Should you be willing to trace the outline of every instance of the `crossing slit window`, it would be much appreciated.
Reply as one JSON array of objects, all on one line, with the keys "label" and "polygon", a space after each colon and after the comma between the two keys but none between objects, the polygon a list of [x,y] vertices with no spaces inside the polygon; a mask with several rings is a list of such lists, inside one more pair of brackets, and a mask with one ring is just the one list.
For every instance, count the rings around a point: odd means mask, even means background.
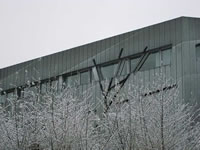
[{"label": "crossing slit window", "polygon": [[114,75],[116,70],[117,64],[110,64],[112,65],[103,66],[101,69],[102,74],[104,79],[108,79],[114,77]]},{"label": "crossing slit window", "polygon": [[70,75],[64,76],[63,80],[64,82],[64,87],[70,86],[74,86],[78,84],[79,84],[79,74],[72,74],[74,75]]},{"label": "crossing slit window", "polygon": [[196,58],[197,68],[197,72],[200,73],[200,42],[197,46],[196,44]]},{"label": "crossing slit window", "polygon": [[165,66],[166,65],[170,65],[171,63],[171,47],[170,49],[162,50],[157,52],[151,53],[145,62],[141,69],[141,71],[152,69],[156,68],[157,67]]},{"label": "crossing slit window", "polygon": [[83,84],[88,84],[90,81],[90,72],[88,71],[84,71],[86,72],[81,72],[80,75],[80,82],[81,86]]}]

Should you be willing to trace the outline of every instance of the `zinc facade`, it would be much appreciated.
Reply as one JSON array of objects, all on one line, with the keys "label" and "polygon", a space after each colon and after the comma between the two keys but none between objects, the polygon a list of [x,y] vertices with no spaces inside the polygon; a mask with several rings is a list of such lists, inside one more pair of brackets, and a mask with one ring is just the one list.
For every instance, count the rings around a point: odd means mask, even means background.
[{"label": "zinc facade", "polygon": [[135,63],[142,54],[145,47],[152,52],[141,70],[135,76],[131,75],[130,79],[134,78],[137,80],[143,80],[146,82],[152,82],[156,74],[162,70],[167,78],[172,77],[179,85],[181,97],[190,101],[196,100],[200,105],[200,94],[199,90],[200,86],[200,19],[187,17],[178,18],[140,29],[122,34],[98,41],[46,56],[8,67],[0,69],[0,79],[1,97],[6,97],[9,93],[13,93],[15,89],[20,87],[20,89],[26,88],[27,83],[39,83],[41,87],[50,86],[56,82],[60,83],[59,87],[62,88],[63,84],[71,84],[75,81],[79,88],[80,92],[88,88],[92,85],[94,86],[94,93],[95,97],[101,97],[101,92],[93,71],[94,67],[93,59],[96,61],[97,67],[101,69],[102,75],[102,84],[105,83],[106,78],[111,78],[116,67],[115,66],[119,61],[118,55],[123,47],[123,52],[121,58],[125,61],[121,76],[125,75],[133,70]]}]

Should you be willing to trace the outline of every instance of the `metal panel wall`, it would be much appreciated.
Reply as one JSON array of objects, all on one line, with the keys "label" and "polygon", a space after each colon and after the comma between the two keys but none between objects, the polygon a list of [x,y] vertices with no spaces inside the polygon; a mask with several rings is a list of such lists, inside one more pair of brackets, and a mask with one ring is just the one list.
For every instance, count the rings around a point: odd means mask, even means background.
[{"label": "metal panel wall", "polygon": [[[123,57],[135,54],[142,52],[147,45],[149,50],[165,45],[172,44],[172,57],[170,66],[167,66],[163,68],[158,68],[147,70],[134,77],[138,80],[142,78],[145,82],[145,84],[152,81],[156,73],[160,73],[163,69],[167,77],[172,76],[176,82],[180,82],[180,90],[181,94],[185,99],[189,99],[191,97],[197,98],[199,94],[197,90],[200,88],[200,79],[197,73],[197,67],[196,62],[195,45],[200,41],[200,19],[182,17],[161,23],[134,31],[129,32],[116,36],[74,48],[61,52],[33,60],[3,69],[0,72],[0,87],[6,90],[14,87],[13,85],[21,86],[25,84],[28,80],[33,81],[42,80],[46,79],[81,69],[93,66],[92,58],[95,58],[97,64],[108,62],[117,59],[121,48],[124,48]],[[100,95],[97,91],[95,94]]]}]

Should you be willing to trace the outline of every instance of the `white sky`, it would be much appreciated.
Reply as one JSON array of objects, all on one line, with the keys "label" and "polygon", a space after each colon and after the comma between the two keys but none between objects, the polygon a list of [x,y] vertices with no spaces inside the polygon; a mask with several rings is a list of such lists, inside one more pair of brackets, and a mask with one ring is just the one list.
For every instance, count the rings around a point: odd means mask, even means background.
[{"label": "white sky", "polygon": [[200,17],[200,0],[124,0],[0,0],[0,68],[3,68],[15,64],[39,57],[88,43],[108,37],[133,30],[171,19],[182,16]]}]

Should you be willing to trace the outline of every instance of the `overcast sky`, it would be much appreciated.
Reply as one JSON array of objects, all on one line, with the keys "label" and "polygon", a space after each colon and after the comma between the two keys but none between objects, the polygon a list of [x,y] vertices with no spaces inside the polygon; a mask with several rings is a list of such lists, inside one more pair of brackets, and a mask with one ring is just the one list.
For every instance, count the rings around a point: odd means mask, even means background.
[{"label": "overcast sky", "polygon": [[2,68],[15,64],[39,57],[88,43],[115,35],[133,30],[171,19],[182,16],[200,17],[200,0],[0,0],[0,68]]}]

